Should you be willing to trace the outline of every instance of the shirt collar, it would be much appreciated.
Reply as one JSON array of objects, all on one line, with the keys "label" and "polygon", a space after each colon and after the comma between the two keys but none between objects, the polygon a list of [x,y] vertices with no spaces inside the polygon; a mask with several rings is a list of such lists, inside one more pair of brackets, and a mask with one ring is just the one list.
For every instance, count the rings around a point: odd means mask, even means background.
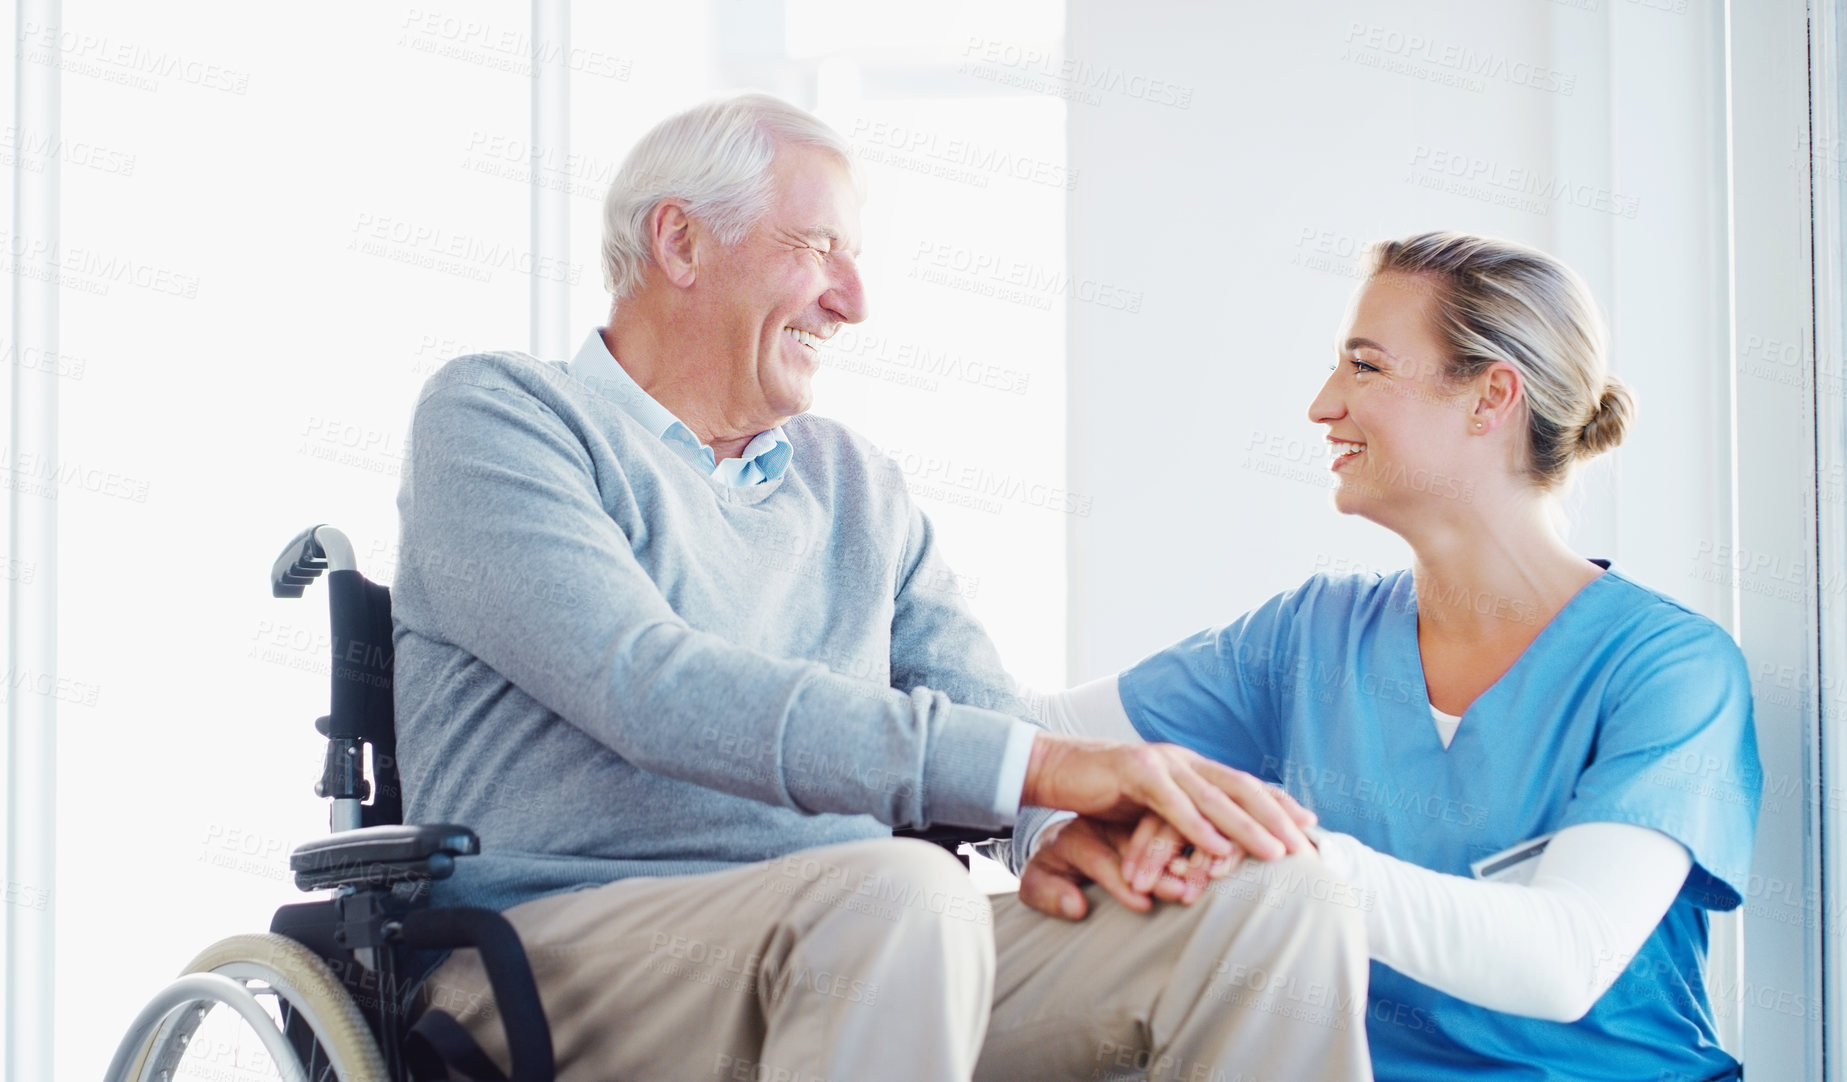
[{"label": "shirt collar", "polygon": [[792,458],[792,447],[781,425],[758,434],[748,443],[740,457],[719,462],[709,446],[701,445],[688,427],[638,385],[608,349],[599,329],[592,329],[570,364],[569,373],[601,396],[615,403],[651,435],[663,442],[704,473],[727,486],[740,487],[777,479],[785,472]]}]

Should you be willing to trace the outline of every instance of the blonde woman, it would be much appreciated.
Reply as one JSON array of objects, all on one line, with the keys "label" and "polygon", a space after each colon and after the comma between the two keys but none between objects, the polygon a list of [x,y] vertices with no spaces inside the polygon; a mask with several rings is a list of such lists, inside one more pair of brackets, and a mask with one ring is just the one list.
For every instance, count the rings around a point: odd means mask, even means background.
[{"label": "blonde woman", "polygon": [[[1364,904],[1373,960],[1366,1024],[1379,1082],[1518,1077],[1568,1080],[1732,1079],[1739,1065],[1717,1045],[1705,984],[1708,911],[1736,908],[1747,875],[1760,788],[1748,672],[1736,645],[1718,626],[1609,565],[1571,552],[1552,525],[1551,500],[1576,463],[1616,446],[1634,413],[1630,393],[1606,371],[1602,322],[1583,282],[1551,257],[1510,242],[1433,232],[1372,247],[1369,271],[1337,336],[1334,370],[1308,410],[1331,444],[1335,507],[1399,533],[1415,553],[1411,568],[1386,575],[1319,575],[1232,622],[1185,639],[1119,674],[1052,698],[1052,722],[1069,731],[1179,743],[1271,781],[1317,814],[1320,855]],[[1093,880],[1132,907],[1193,899],[1209,887],[1197,866],[1113,868],[1127,832],[1079,818],[1049,828],[1036,843],[1046,855],[1022,880],[1022,898],[1048,913],[1083,911],[1081,885]]]}]

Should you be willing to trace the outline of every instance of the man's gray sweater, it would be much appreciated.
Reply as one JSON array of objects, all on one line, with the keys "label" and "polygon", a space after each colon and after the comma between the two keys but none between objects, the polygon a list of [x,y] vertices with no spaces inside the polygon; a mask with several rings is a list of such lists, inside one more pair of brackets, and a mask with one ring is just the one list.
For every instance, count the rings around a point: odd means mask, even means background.
[{"label": "man's gray sweater", "polygon": [[733,489],[702,475],[607,398],[558,366],[503,352],[455,359],[429,380],[416,408],[400,497],[400,562],[393,588],[398,754],[408,822],[461,822],[480,833],[483,851],[435,887],[437,903],[505,907],[549,893],[631,877],[699,873],[931,823],[994,828],[999,765],[1012,719],[1031,716],[986,634],[972,617],[896,467],[843,425],[806,414],[784,425],[794,458],[779,480]]}]

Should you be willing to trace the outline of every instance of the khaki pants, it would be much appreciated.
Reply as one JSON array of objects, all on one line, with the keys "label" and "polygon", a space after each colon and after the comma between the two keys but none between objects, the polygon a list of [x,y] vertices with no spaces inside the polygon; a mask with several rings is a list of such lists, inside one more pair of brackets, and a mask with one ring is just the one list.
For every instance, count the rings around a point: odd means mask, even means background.
[{"label": "khaki pants", "polygon": [[[1243,866],[1190,907],[1158,903],[1152,914],[1134,914],[1091,886],[1091,914],[1077,924],[1038,914],[1009,894],[988,897],[975,890],[961,864],[935,845],[907,839],[881,839],[806,851],[773,861],[700,876],[629,880],[525,903],[506,911],[527,949],[553,1035],[559,1082],[888,1082],[1020,1082],[1142,1078],[1183,1082],[1341,1082],[1372,1078],[1363,1024],[1369,963],[1358,899],[1310,854]],[[506,1047],[477,956],[471,950],[454,955],[432,976],[425,993],[436,1008],[450,1011],[505,1071]]]}]

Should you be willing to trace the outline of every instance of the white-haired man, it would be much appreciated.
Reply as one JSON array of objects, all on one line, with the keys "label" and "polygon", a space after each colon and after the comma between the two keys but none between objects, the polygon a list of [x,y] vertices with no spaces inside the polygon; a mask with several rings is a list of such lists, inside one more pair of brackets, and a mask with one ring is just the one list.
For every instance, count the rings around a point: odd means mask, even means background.
[{"label": "white-haired man", "polygon": [[[1309,887],[1324,875],[1301,828],[1307,814],[1254,779],[1171,746],[1079,741],[1041,729],[960,595],[895,467],[842,425],[807,414],[820,343],[868,311],[858,267],[860,197],[845,144],[817,119],[758,94],[708,104],[662,122],[632,150],[607,197],[604,252],[613,312],[567,366],[507,353],[458,358],[430,380],[417,407],[401,498],[403,558],[395,587],[400,762],[410,820],[470,823],[485,849],[437,887],[437,903],[502,907],[529,949],[565,1079],[941,1080],[1103,1077],[1341,1079],[1370,1077],[1361,1019],[1368,964],[1359,914]],[[890,831],[935,823],[997,829],[1016,823],[1023,896],[983,897],[946,852]],[[1288,874],[1205,881],[1196,861],[1184,883],[1132,827],[1147,814],[1167,820],[1204,854],[1273,857]],[[491,1011],[461,1010],[458,1019],[505,1069],[505,1046]],[[454,956],[432,978],[442,990],[485,987],[472,955]],[[1035,855],[1024,851],[1053,808],[1081,814],[1046,831]],[[1312,1005],[1286,1002],[1282,987],[1314,992]]]}]

